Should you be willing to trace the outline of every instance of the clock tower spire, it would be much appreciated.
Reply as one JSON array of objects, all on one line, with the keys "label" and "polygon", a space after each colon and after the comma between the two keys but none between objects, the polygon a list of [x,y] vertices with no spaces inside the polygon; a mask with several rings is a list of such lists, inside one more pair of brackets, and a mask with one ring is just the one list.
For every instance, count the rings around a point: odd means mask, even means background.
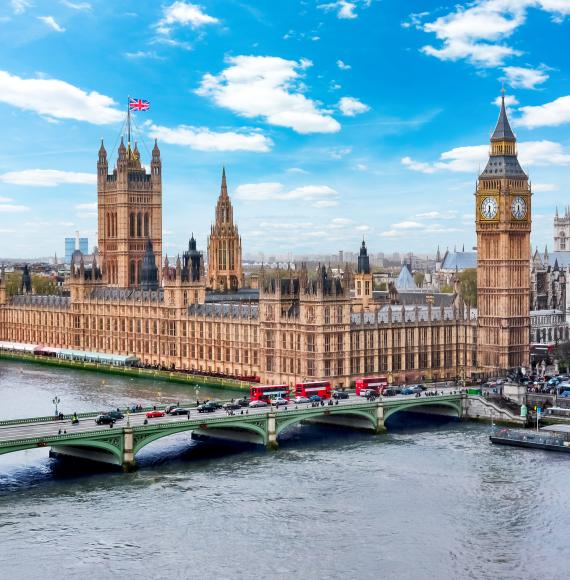
[{"label": "clock tower spire", "polygon": [[488,373],[529,365],[530,291],[530,270],[531,192],[528,177],[520,166],[517,155],[516,138],[510,126],[505,106],[504,89],[498,121],[491,138],[489,160],[478,180],[475,196],[476,200],[478,332],[478,366]]}]

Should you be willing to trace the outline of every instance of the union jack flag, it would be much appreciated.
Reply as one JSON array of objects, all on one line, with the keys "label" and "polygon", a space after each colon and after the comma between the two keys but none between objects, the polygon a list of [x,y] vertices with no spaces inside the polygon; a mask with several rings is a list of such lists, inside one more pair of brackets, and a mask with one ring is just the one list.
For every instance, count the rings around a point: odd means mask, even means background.
[{"label": "union jack flag", "polygon": [[149,110],[150,106],[150,104],[148,100],[137,99],[129,98],[129,109],[132,111],[144,111]]}]

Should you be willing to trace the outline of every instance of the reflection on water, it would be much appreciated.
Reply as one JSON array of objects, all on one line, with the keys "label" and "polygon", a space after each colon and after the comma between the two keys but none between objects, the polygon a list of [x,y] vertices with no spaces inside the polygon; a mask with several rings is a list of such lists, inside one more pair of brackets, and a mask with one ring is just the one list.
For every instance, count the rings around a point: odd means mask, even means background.
[{"label": "reflection on water", "polygon": [[[187,432],[153,442],[136,457],[141,468],[133,474],[77,471],[48,458],[44,448],[0,457],[0,569],[6,578],[37,578],[39,561],[44,578],[83,574],[99,579],[123,577],[222,578],[442,578],[567,579],[566,553],[569,505],[567,456],[521,449],[490,447],[487,426],[455,422],[440,424],[396,414],[390,432],[380,436],[316,426],[294,426],[286,431],[277,451],[224,447],[192,441]],[[3,417],[50,413],[51,398],[56,393],[71,410],[112,407],[134,401],[154,403],[157,391],[165,398],[184,399],[188,387],[163,383],[135,384],[128,379],[31,367],[2,363],[0,371]]]}]

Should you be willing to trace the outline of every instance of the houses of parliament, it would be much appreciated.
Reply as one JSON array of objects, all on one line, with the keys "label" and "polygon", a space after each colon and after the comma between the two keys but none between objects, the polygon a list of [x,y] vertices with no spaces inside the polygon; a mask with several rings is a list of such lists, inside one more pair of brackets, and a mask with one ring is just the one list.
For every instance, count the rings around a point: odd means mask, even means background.
[{"label": "houses of parliament", "polygon": [[293,383],[303,380],[330,379],[335,385],[346,386],[359,375],[386,374],[395,381],[468,377],[475,373],[489,374],[529,364],[531,190],[528,179],[517,161],[516,139],[508,123],[504,102],[491,141],[489,162],[479,177],[474,198],[478,253],[478,309],[462,301],[458,280],[453,294],[416,291],[396,293],[375,291],[366,246],[362,241],[357,266],[346,265],[340,277],[325,267],[262,271],[255,287],[246,287],[242,263],[242,248],[224,170],[207,247],[207,265],[192,235],[182,256],[162,258],[162,162],[156,141],[152,153],[149,172],[142,164],[137,146],[121,142],[115,167],[110,172],[105,147],[101,143],[97,164],[98,219],[98,249],[93,255],[74,254],[65,296],[43,296],[32,293],[28,283],[14,296],[7,295],[4,275],[0,283],[0,340],[135,356],[144,364],[237,376],[259,376],[264,383]]}]

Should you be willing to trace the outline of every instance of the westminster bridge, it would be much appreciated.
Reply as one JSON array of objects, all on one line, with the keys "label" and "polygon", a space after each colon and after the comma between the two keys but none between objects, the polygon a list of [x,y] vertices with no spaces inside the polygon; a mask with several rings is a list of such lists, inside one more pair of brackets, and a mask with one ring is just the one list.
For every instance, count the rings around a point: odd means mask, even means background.
[{"label": "westminster bridge", "polygon": [[519,424],[522,420],[510,412],[481,397],[444,389],[435,395],[386,397],[371,401],[351,395],[348,399],[337,401],[332,405],[290,404],[285,407],[249,408],[229,414],[223,409],[209,413],[199,413],[194,406],[188,415],[147,418],[145,412],[132,413],[111,428],[107,425],[96,425],[94,420],[100,413],[78,413],[79,423],[72,424],[70,415],[58,421],[54,416],[0,421],[0,455],[34,448],[49,447],[55,456],[66,456],[114,465],[130,471],[136,467],[135,457],[140,450],[154,441],[174,434],[191,431],[194,437],[237,441],[257,444],[272,448],[277,447],[280,434],[289,427],[305,421],[366,430],[376,433],[386,432],[385,423],[393,414],[404,411],[458,418],[488,419]]}]

